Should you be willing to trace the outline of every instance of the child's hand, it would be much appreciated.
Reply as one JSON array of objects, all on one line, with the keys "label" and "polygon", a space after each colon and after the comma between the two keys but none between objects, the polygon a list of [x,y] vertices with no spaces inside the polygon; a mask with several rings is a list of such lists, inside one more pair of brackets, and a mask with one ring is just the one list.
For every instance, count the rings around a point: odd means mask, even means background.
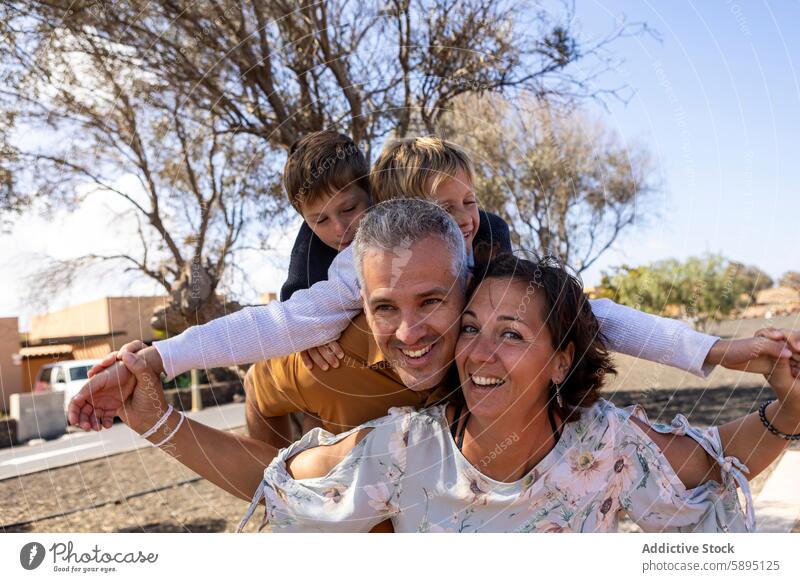
[{"label": "child's hand", "polygon": [[135,353],[147,347],[141,340],[136,340],[125,344],[117,351],[113,351],[108,354],[98,363],[91,368],[88,373],[89,380],[99,373],[113,365],[116,362],[121,360],[121,354],[124,352],[128,352]]},{"label": "child's hand", "polygon": [[800,332],[785,329],[765,328],[757,331],[752,338],[748,338],[737,340],[720,340],[718,344],[725,347],[719,362],[725,367],[731,369],[763,374],[769,374],[781,359],[789,363],[787,368],[793,376],[800,377]]},{"label": "child's hand", "polygon": [[301,352],[301,358],[307,369],[311,370],[315,364],[324,371],[328,371],[329,367],[338,368],[340,359],[344,358],[344,353],[336,340],[330,343]]}]

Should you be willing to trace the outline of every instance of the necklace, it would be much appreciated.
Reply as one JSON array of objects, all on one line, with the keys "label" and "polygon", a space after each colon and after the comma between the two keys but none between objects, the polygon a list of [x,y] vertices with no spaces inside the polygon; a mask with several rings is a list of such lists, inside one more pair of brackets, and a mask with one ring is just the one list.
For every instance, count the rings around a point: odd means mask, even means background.
[{"label": "necklace", "polygon": [[[466,430],[471,414],[468,409],[464,410],[463,403],[458,403],[456,407],[452,422],[450,426],[451,434],[459,451],[463,452],[462,447]],[[557,426],[553,413],[552,407],[548,405],[547,412],[555,443],[560,441],[561,433]]]}]

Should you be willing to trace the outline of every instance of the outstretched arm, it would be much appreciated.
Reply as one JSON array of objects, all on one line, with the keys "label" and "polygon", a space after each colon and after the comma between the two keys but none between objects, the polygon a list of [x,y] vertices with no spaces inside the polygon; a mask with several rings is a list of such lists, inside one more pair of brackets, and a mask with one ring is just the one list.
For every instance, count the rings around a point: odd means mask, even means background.
[{"label": "outstretched arm", "polygon": [[[141,341],[128,343],[118,352],[112,353],[90,371],[91,379],[74,398],[68,413],[70,423],[86,430],[110,428],[114,413],[131,394],[124,389],[130,374],[117,360],[122,352],[141,350],[153,370],[166,373],[168,378],[191,369],[245,364],[287,355],[333,342],[350,323],[350,319],[363,308],[353,262],[352,248],[340,252],[329,269],[329,280],[316,283],[310,289],[298,290],[287,302],[273,302],[267,305],[248,308],[199,326],[192,327],[174,338],[154,343],[154,347],[146,349]],[[337,366],[340,350],[333,349],[331,355],[331,365]]]},{"label": "outstretched arm", "polygon": [[[751,478],[761,472],[775,460],[791,441],[772,434],[762,423],[758,413],[756,412],[725,424],[719,427],[720,436],[726,456],[736,456],[749,468]],[[753,362],[741,367],[747,371],[759,372],[763,374],[775,392],[777,400],[768,405],[765,411],[766,418],[777,430],[786,434],[800,434],[800,377],[791,360],[762,358],[758,361]],[[786,342],[794,354],[800,353],[800,332],[788,332],[784,333]],[[759,333],[769,334],[772,330],[765,330]]]},{"label": "outstretched arm", "polygon": [[626,306],[620,305],[608,299],[596,299],[590,301],[591,308],[600,325],[600,329],[610,350],[685,370],[705,378],[717,364],[736,369],[749,361],[764,355],[779,357],[783,344],[767,337],[727,340],[698,332],[678,320],[651,315]]},{"label": "outstretched arm", "polygon": [[[790,442],[773,434],[762,424],[757,411],[725,424],[718,428],[725,457],[736,457],[749,468],[748,478],[753,478],[771,464]],[[789,434],[800,433],[800,376],[791,358],[778,358],[765,355],[748,361],[739,368],[745,371],[763,373],[779,398],[766,408],[766,417],[779,431]],[[719,468],[698,443],[689,437],[661,433],[647,426],[637,419],[633,419],[655,442],[687,488],[693,488],[710,479],[720,480]],[[774,341],[781,336],[795,358],[800,353],[800,332],[784,332],[776,330],[762,330],[757,333]]]},{"label": "outstretched arm", "polygon": [[328,280],[318,282],[309,288],[296,291],[289,300],[248,308],[199,326],[192,327],[176,337],[153,343],[160,355],[168,378],[194,368],[209,368],[249,363],[280,357],[326,344],[337,339],[350,323],[350,319],[363,308],[353,260],[353,250],[349,247],[337,255],[329,270]]},{"label": "outstretched arm", "polygon": [[[179,429],[180,414],[173,410],[163,426],[146,439],[155,444],[172,435],[160,448],[189,468],[221,488],[242,499],[249,501],[262,479],[265,468],[277,454],[277,449],[261,441],[212,428],[201,423],[185,418]],[[124,422],[139,434],[143,434],[154,425],[168,409],[159,377],[140,354],[127,352],[122,355],[122,362],[131,373],[132,393],[118,413]]]}]

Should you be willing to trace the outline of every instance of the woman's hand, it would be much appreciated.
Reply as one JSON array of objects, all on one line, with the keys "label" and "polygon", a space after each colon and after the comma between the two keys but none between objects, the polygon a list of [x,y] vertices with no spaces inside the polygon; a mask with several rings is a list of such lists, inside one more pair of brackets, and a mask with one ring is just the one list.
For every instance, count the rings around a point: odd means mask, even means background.
[{"label": "woman's hand", "polygon": [[[794,434],[800,432],[800,375],[795,364],[796,358],[800,352],[800,331],[782,330],[771,328],[758,331],[758,336],[781,342],[792,352],[790,357],[759,357],[752,360],[740,369],[762,373],[776,393],[778,401],[766,406],[765,417],[777,430],[787,434]],[[748,415],[725,424],[719,427],[719,434],[726,456],[736,457],[750,469],[749,478],[755,477],[783,453],[789,441],[774,435],[766,430],[757,412]]]},{"label": "woman's hand", "polygon": [[[772,328],[764,328],[755,333],[752,358],[739,364],[728,366],[734,369],[763,374],[766,379],[775,392],[781,404],[780,408],[783,415],[789,415],[796,416],[800,421],[800,363],[800,331]],[[759,342],[768,342],[773,347],[765,348],[766,344],[759,344]]]},{"label": "woman's hand", "polygon": [[780,410],[783,415],[789,415],[800,421],[800,375],[793,359],[800,354],[800,331],[780,330],[761,330],[770,334],[773,339],[781,338],[792,352],[792,358],[773,358],[768,369],[762,372],[777,396],[781,404]]},{"label": "woman's hand", "polygon": [[156,348],[148,347],[142,342],[137,340],[124,345],[119,351],[109,353],[103,360],[92,368],[89,373],[89,380],[71,400],[67,412],[68,424],[80,427],[84,430],[99,430],[103,428],[111,428],[118,409],[131,397],[132,391],[136,383],[130,371],[120,360],[125,353],[134,353],[146,360],[149,368],[158,367],[153,370],[157,373],[164,368]]},{"label": "woman's hand", "polygon": [[102,428],[111,428],[118,409],[122,406],[125,400],[130,396],[130,392],[135,384],[134,378],[122,363],[117,364],[94,375],[70,401],[67,411],[67,418],[70,425],[77,426],[86,431],[94,430],[98,432]]},{"label": "woman's hand", "polygon": [[117,415],[122,419],[124,423],[140,434],[144,433],[150,428],[161,418],[168,408],[159,375],[148,365],[147,361],[142,355],[129,351],[120,352],[121,362],[131,374],[128,384],[123,388],[124,392],[132,392],[128,398],[117,411]]}]

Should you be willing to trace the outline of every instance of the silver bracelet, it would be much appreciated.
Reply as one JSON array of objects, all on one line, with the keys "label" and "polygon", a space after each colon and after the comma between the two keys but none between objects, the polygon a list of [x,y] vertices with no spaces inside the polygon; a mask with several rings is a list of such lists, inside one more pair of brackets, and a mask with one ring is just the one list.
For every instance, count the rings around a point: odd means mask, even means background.
[{"label": "silver bracelet", "polygon": [[179,411],[179,421],[174,430],[167,436],[163,440],[153,445],[156,447],[160,447],[171,439],[178,431],[180,429],[185,417],[184,413]]},{"label": "silver bracelet", "polygon": [[147,438],[155,433],[167,420],[167,419],[174,409],[172,405],[170,404],[165,414],[161,416],[157,422],[148,430],[140,435],[143,438]]}]

